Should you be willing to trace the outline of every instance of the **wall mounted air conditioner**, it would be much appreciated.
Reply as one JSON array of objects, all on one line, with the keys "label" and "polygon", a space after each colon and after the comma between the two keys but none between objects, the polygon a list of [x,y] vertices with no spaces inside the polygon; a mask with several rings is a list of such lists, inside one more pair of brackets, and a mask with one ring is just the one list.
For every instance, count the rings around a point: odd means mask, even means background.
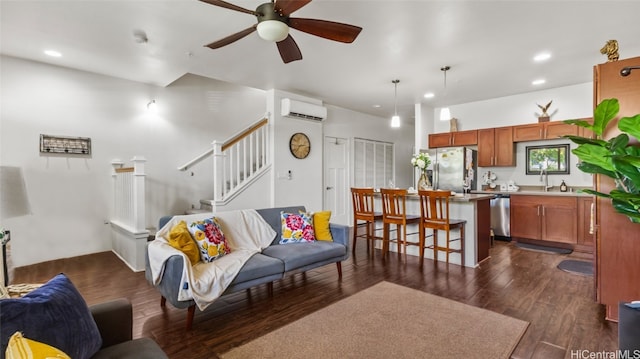
[{"label": "wall mounted air conditioner", "polygon": [[327,115],[327,111],[326,107],[295,100],[284,98],[281,102],[281,114],[282,116],[320,121],[325,119]]}]

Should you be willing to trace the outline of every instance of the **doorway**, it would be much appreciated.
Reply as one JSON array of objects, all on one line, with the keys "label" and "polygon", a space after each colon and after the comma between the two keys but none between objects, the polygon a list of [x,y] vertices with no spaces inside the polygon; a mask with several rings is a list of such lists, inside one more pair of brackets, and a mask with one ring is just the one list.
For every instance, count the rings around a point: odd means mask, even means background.
[{"label": "doorway", "polygon": [[332,211],[331,222],[345,225],[349,225],[349,194],[348,189],[349,177],[349,143],[349,139],[329,136],[325,136],[324,143],[324,209]]}]

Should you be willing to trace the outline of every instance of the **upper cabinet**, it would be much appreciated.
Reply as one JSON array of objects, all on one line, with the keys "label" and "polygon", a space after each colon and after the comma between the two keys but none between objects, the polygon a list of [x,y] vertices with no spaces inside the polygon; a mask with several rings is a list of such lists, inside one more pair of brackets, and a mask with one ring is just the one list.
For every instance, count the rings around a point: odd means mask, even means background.
[{"label": "upper cabinet", "polygon": [[565,135],[578,135],[579,128],[578,126],[566,124],[562,121],[555,121],[551,122],[547,122],[513,126],[513,141],[516,142],[531,141],[549,139],[556,139]]},{"label": "upper cabinet", "polygon": [[478,130],[478,167],[509,166],[515,166],[515,154],[512,127],[491,128]]},{"label": "upper cabinet", "polygon": [[[478,167],[507,167],[516,165],[515,148],[515,142],[557,139],[565,135],[572,135],[589,136],[591,132],[578,126],[566,124],[562,121],[549,122],[473,130],[432,134],[428,134],[429,148],[478,145]],[[581,120],[593,121],[590,117]]]},{"label": "upper cabinet", "polygon": [[478,130],[470,130],[468,131],[450,132],[433,134],[429,134],[428,138],[429,142],[429,148],[449,147],[456,146],[463,146],[478,145]]}]

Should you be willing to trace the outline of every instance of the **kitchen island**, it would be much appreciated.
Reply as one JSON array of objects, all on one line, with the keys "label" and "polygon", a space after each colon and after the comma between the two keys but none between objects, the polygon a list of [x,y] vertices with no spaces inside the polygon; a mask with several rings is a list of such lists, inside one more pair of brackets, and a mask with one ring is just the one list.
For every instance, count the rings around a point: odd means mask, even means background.
[{"label": "kitchen island", "polygon": [[[477,267],[480,262],[488,258],[491,244],[490,231],[490,200],[495,196],[488,194],[466,194],[451,196],[450,207],[450,218],[466,219],[465,232],[464,252],[465,258],[464,263],[466,267]],[[409,193],[407,197],[407,213],[420,215],[420,204],[418,195]],[[450,263],[461,265],[461,259],[459,254],[453,252],[450,256]],[[419,248],[415,246],[407,246],[407,254],[419,256]],[[376,193],[374,206],[377,210],[382,208],[380,193]],[[428,249],[425,252],[425,258],[433,259],[433,251]],[[437,260],[445,262],[445,253],[440,250]],[[417,225],[413,225],[408,229],[408,233],[418,232]],[[417,241],[417,235],[408,236],[408,241]],[[397,252],[397,246],[391,243],[389,250]],[[458,238],[458,231],[453,230],[451,238]],[[444,234],[439,234],[439,240],[443,242]],[[427,244],[431,243],[432,236],[426,239]],[[390,236],[394,236],[394,231]]]}]

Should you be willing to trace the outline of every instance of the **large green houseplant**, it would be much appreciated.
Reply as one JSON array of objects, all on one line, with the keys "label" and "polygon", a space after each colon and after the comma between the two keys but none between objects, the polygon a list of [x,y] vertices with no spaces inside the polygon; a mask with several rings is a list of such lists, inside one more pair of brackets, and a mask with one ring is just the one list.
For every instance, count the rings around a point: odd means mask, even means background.
[{"label": "large green houseplant", "polygon": [[630,117],[620,118],[618,122],[619,135],[608,140],[603,140],[602,135],[604,131],[619,112],[619,103],[617,99],[604,99],[594,110],[593,124],[583,120],[568,120],[563,122],[586,128],[598,136],[594,139],[578,136],[564,136],[579,145],[572,152],[579,158],[580,162],[577,166],[584,173],[598,174],[612,178],[617,188],[608,193],[604,193],[588,189],[582,191],[594,195],[611,199],[613,207],[617,212],[626,215],[633,223],[640,223],[640,147],[636,145],[630,145],[630,135],[640,142],[640,114]]}]

